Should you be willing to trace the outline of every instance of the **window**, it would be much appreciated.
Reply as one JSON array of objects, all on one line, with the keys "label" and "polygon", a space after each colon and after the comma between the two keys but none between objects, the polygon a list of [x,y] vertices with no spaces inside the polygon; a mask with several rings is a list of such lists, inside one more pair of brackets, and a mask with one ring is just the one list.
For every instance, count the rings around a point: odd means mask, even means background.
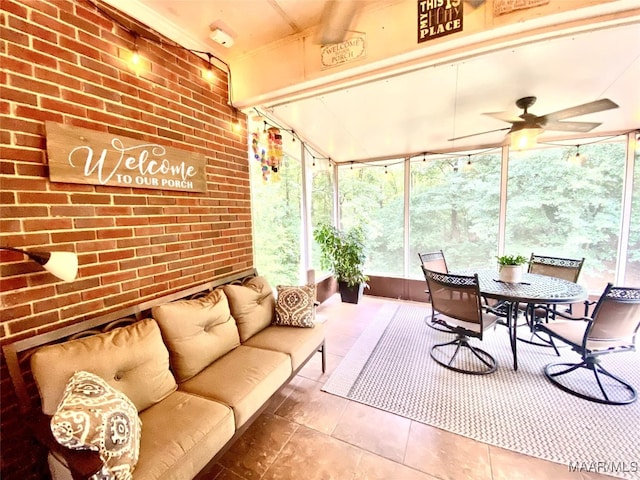
[{"label": "window", "polygon": [[410,197],[409,273],[409,278],[423,278],[417,253],[443,250],[450,270],[492,266],[497,255],[500,176],[500,151],[496,153],[461,157],[439,158],[414,161],[411,165]]},{"label": "window", "polygon": [[580,156],[576,158],[576,146],[567,146],[533,150],[512,153],[509,160],[509,168],[506,224],[505,253],[528,256],[533,252],[537,254],[561,257],[580,258],[585,257],[585,263],[579,279],[592,293],[601,293],[607,282],[614,280],[620,226],[625,150],[625,144],[619,141],[615,143],[591,143],[579,147]]},{"label": "window", "polygon": [[[289,133],[282,131],[283,158],[277,174],[269,169],[264,171],[260,158],[250,160],[250,171],[255,265],[259,273],[267,278],[272,286],[280,284],[298,284],[300,279],[301,240],[301,190],[302,180],[300,160],[294,156],[299,155],[300,143],[292,143]],[[260,131],[258,149],[258,155],[267,154],[268,145],[265,136]],[[253,145],[249,151],[253,153]]]},{"label": "window", "polygon": [[[333,168],[328,160],[319,158],[313,158],[308,152],[306,157],[312,157],[307,159],[307,170],[311,176],[311,235],[316,226],[322,223],[333,224],[334,188]],[[316,279],[319,279],[318,272],[321,272],[320,261],[320,249],[312,238],[311,268],[316,269]]]},{"label": "window", "polygon": [[372,164],[340,166],[338,175],[341,228],[347,229],[360,223],[364,225],[367,236],[367,258],[365,269],[366,274],[397,277],[403,275],[404,229],[404,160],[384,162],[386,166]]},{"label": "window", "polygon": [[635,287],[640,287],[640,153],[639,146],[640,136],[636,136],[635,153],[633,188],[630,225],[629,242],[627,251],[626,266],[624,282],[624,286]]}]

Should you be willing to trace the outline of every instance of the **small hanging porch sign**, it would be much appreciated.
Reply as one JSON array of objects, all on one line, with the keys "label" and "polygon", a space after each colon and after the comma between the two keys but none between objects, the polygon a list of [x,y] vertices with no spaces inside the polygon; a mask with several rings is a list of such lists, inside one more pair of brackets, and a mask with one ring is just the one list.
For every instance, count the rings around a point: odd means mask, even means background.
[{"label": "small hanging porch sign", "polygon": [[418,12],[418,43],[455,33],[463,30],[463,4],[462,0],[417,0]]},{"label": "small hanging porch sign", "polygon": [[206,160],[204,155],[118,135],[47,121],[45,125],[47,141],[47,152],[49,167],[49,177],[52,182],[59,182],[144,188],[180,191],[205,192],[207,187],[206,182]]}]

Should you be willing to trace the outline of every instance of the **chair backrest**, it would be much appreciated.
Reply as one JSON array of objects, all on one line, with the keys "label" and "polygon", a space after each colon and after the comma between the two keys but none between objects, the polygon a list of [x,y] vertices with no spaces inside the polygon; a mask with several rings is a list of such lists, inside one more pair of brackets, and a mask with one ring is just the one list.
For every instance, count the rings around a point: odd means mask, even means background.
[{"label": "chair backrest", "polygon": [[423,273],[425,269],[428,270],[433,271],[441,273],[448,273],[448,269],[443,251],[441,250],[425,253],[418,253],[423,271]]},{"label": "chair backrest", "polygon": [[640,288],[616,287],[609,283],[595,306],[592,316],[593,320],[586,337],[591,342],[603,341],[608,343],[619,341],[621,345],[634,345],[635,337],[640,327]]},{"label": "chair backrest", "polygon": [[577,282],[580,273],[585,259],[574,259],[536,255],[532,253],[529,264],[528,272],[531,273],[554,277],[573,282]]},{"label": "chair backrest", "polygon": [[449,317],[479,325],[479,332],[482,332],[482,321],[481,300],[478,277],[477,274],[469,276],[437,272],[425,269],[425,274],[431,297],[431,301],[433,310]]}]

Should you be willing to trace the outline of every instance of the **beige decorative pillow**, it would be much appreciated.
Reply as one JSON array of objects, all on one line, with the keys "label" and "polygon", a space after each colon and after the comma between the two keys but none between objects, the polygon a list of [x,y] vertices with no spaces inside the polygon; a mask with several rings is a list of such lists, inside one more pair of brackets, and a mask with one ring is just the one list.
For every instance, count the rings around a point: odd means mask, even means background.
[{"label": "beige decorative pillow", "polygon": [[141,424],[136,407],[123,393],[113,388],[98,376],[86,371],[78,371],[68,381],[61,401],[56,412],[51,419],[51,430],[58,443],[70,449],[89,449],[98,452],[103,463],[103,469],[90,478],[95,479],[108,478],[118,480],[130,480],[139,456],[141,428]]},{"label": "beige decorative pillow", "polygon": [[302,327],[314,327],[315,307],[314,303],[316,294],[316,288],[315,283],[303,286],[277,286],[277,299],[275,311],[275,325]]},{"label": "beige decorative pillow", "polygon": [[274,317],[275,305],[275,299],[273,294],[273,290],[265,278],[260,276],[257,276],[250,279],[241,285],[226,285],[223,287],[228,299],[232,316],[235,318],[238,328],[241,342],[244,342],[254,335],[268,326],[272,323]]},{"label": "beige decorative pillow", "polygon": [[152,308],[152,314],[158,323],[164,340],[170,352],[171,365],[178,382],[183,382],[194,376],[217,359],[241,344],[235,320],[231,315],[227,298],[222,289],[218,288],[203,298],[191,300],[184,300],[166,303]]}]

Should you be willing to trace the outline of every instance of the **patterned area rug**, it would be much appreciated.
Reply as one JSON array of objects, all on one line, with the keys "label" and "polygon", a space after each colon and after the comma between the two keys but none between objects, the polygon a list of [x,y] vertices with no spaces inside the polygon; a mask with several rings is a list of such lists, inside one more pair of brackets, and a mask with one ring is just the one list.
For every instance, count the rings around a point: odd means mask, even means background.
[{"label": "patterned area rug", "polygon": [[[427,326],[424,321],[430,310],[420,306],[387,304],[382,308],[322,388],[326,392],[347,398],[486,443],[587,471],[596,471],[621,478],[640,479],[640,400],[626,406],[609,406],[583,400],[568,394],[551,384],[542,371],[546,364],[558,361],[576,361],[580,357],[568,348],[561,348],[561,358],[548,349],[518,342],[519,370],[514,372],[507,330],[503,325],[485,333],[484,341],[474,340],[470,342],[491,353],[498,362],[498,370],[490,375],[480,376],[457,373],[438,365],[429,355],[431,345],[453,338],[451,334],[439,332]],[[640,354],[628,352],[609,356],[602,361],[605,367],[640,389]]]}]

